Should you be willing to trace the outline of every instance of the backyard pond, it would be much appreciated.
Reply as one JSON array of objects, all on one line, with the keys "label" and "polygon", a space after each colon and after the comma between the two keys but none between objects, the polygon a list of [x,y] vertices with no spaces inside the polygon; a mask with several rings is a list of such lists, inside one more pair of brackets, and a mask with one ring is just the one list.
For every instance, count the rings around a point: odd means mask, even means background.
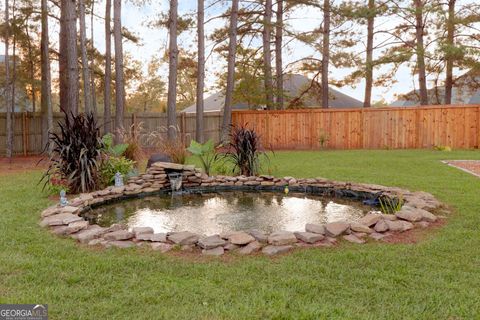
[{"label": "backyard pond", "polygon": [[116,223],[126,224],[129,228],[138,227],[150,227],[157,233],[186,230],[200,234],[217,234],[222,232],[255,229],[268,233],[283,230],[291,231],[304,230],[306,223],[323,224],[338,221],[355,222],[366,214],[376,209],[356,201],[296,193],[285,194],[277,192],[249,192],[229,191],[212,193],[192,193],[172,196],[168,194],[128,200],[101,206],[85,213],[85,217],[93,223],[106,227]]}]

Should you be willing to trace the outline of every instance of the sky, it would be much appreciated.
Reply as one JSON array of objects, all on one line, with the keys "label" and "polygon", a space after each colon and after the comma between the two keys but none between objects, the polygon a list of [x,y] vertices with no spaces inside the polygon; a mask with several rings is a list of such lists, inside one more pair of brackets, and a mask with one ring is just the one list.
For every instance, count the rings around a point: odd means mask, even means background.
[{"label": "sky", "polygon": [[[168,44],[168,36],[166,28],[152,28],[147,24],[161,13],[168,13],[168,1],[153,1],[142,6],[136,6],[130,2],[124,2],[122,10],[122,22],[125,27],[140,37],[141,41],[139,45],[127,41],[124,45],[124,50],[140,61],[144,62],[146,71],[146,64],[155,56],[163,56]],[[414,88],[416,79],[412,76],[408,67],[402,66],[395,75],[393,84],[388,87],[373,87],[373,101],[383,100],[390,102],[395,100],[397,94],[407,93]],[[310,8],[297,8],[291,16],[288,22],[290,28],[296,31],[308,31],[319,27],[322,22],[321,11]],[[283,51],[284,65],[306,56],[321,58],[320,52],[315,52],[311,47],[293,40]],[[208,58],[206,62],[206,86],[212,88],[216,81],[215,72],[226,70],[226,62],[216,54],[208,55],[212,47],[212,43],[207,41],[206,50]],[[99,17],[95,18],[94,25],[94,41],[96,48],[103,54],[105,50],[104,41],[104,28],[103,21],[105,2],[101,1],[96,4],[96,13]],[[179,39],[179,47],[194,50],[196,45],[196,34],[195,29],[182,34]],[[339,90],[363,102],[364,90],[364,83],[360,82],[353,87],[349,86],[342,86]],[[196,0],[179,0],[179,16],[194,12],[196,8]],[[53,46],[58,46],[58,35],[59,27],[57,23],[50,18],[51,41]],[[229,4],[223,4],[207,8],[206,20],[224,11]],[[227,21],[220,19],[214,19],[206,24],[205,31],[207,35],[215,29],[224,25]],[[331,78],[340,79],[352,71],[345,69],[336,69],[331,65]],[[397,22],[387,20],[376,22],[384,27],[390,27]],[[158,73],[167,81],[168,70],[165,64]],[[353,49],[363,51],[363,45],[359,44]],[[87,15],[87,27],[90,28],[90,17]],[[56,66],[52,64],[52,72],[58,70]],[[2,42],[0,49],[3,55],[4,47]],[[459,0],[460,3],[472,0]],[[377,35],[376,42],[381,41]],[[87,30],[87,36],[91,31]]]}]

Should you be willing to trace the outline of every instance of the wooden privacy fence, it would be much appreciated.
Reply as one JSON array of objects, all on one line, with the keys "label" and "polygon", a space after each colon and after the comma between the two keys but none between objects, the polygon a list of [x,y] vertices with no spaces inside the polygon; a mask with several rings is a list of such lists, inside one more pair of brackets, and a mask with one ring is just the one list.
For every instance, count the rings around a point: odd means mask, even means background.
[{"label": "wooden privacy fence", "polygon": [[261,136],[265,146],[270,146],[274,149],[317,149],[321,147],[321,140],[325,141],[323,147],[334,149],[375,149],[430,148],[434,146],[446,146],[463,149],[480,147],[480,105],[457,106],[394,107],[359,109],[309,109],[277,111],[237,111],[233,113],[233,124],[238,125],[246,125],[250,127],[254,127]]},{"label": "wooden privacy fence", "polygon": [[[42,149],[42,122],[40,113],[16,113],[14,124],[14,154],[19,155],[33,155],[41,153]],[[126,114],[124,118],[124,126],[126,130],[134,124],[142,128],[141,142],[144,147],[152,147],[154,140],[148,138],[149,134],[155,131],[160,132],[163,137],[167,136],[161,129],[166,127],[167,123],[167,119],[166,114],[158,113],[136,113],[134,114]],[[191,139],[195,136],[195,129],[196,125],[195,114],[178,113],[177,116],[177,123],[179,134],[185,145],[189,144]],[[216,142],[219,142],[222,117],[220,112],[205,112],[204,129],[205,139],[212,139]],[[5,113],[0,113],[0,156],[4,156],[6,149],[6,117]],[[54,113],[54,122],[55,126],[54,131],[58,131],[58,122],[64,119],[64,113]],[[99,124],[103,125],[103,116],[99,116]],[[103,126],[101,131],[103,135]],[[114,123],[111,124],[113,129]]]}]

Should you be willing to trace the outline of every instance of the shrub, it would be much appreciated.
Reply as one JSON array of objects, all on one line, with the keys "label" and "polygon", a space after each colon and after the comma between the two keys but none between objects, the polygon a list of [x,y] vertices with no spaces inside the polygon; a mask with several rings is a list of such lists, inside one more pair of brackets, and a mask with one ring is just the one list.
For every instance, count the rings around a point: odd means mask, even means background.
[{"label": "shrub", "polygon": [[107,156],[119,157],[123,155],[127,149],[128,148],[128,144],[118,144],[114,145],[113,135],[110,133],[106,133],[102,138],[103,145],[102,152],[104,154],[109,155]]},{"label": "shrub", "polygon": [[171,140],[167,139],[167,127],[160,127],[160,129],[156,131],[151,132],[148,136],[149,143],[153,145],[157,150],[169,156],[172,161],[176,163],[184,164],[188,155],[185,146],[179,133],[180,131],[178,127],[175,129],[177,133],[175,139]]},{"label": "shrub", "polygon": [[209,139],[206,143],[202,144],[192,139],[190,145],[187,150],[194,155],[199,157],[201,161],[203,169],[207,175],[211,175],[210,174],[213,164],[217,161],[218,155],[215,149],[213,140]]},{"label": "shrub", "polygon": [[249,129],[243,126],[233,127],[230,136],[230,141],[227,147],[227,152],[224,154],[226,159],[233,164],[233,171],[238,170],[242,175],[251,176],[258,174],[260,170],[260,157],[263,156],[268,160],[268,156],[264,151],[261,145],[259,136],[254,129]]},{"label": "shrub", "polygon": [[143,122],[138,124],[132,124],[128,130],[124,130],[121,132],[122,140],[128,146],[123,154],[126,158],[131,160],[138,164],[145,158],[145,154],[143,150],[141,140],[144,135],[141,133],[144,131],[143,126]]},{"label": "shrub", "polygon": [[49,158],[49,167],[40,180],[45,182],[44,187],[54,179],[65,179],[70,191],[75,193],[82,192],[87,192],[97,188],[99,181],[98,176],[99,162],[103,143],[99,136],[99,129],[92,114],[85,115],[81,114],[66,117],[64,123],[59,123],[60,133],[49,133],[49,145],[45,147],[45,152],[51,148],[51,154]]},{"label": "shrub", "polygon": [[386,214],[396,214],[394,213],[400,211],[402,207],[404,202],[403,197],[400,193],[396,198],[391,198],[387,196],[383,195],[379,196],[378,198],[381,209],[382,212]]},{"label": "shrub", "polygon": [[115,175],[117,172],[121,173],[124,179],[133,171],[135,162],[122,156],[120,157],[108,157],[103,160],[100,171],[101,179],[103,186],[111,185],[115,179]]}]

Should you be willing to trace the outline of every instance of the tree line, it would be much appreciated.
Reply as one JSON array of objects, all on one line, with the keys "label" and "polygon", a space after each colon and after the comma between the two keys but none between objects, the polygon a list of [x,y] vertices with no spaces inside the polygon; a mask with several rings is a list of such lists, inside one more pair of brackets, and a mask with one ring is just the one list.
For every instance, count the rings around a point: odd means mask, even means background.
[{"label": "tree line", "polygon": [[[387,87],[391,85],[399,68],[406,66],[410,69],[414,87],[413,96],[422,104],[451,103],[456,71],[479,69],[480,5],[472,1],[446,0],[241,0],[197,0],[196,9],[178,15],[178,0],[170,0],[168,12],[160,13],[150,20],[149,27],[168,29],[168,47],[165,54],[150,62],[147,76],[139,73],[140,66],[123,50],[124,41],[139,42],[139,37],[122,26],[122,0],[105,0],[103,9],[97,6],[101,2],[89,0],[5,0],[2,30],[5,46],[4,87],[7,118],[7,156],[11,156],[13,145],[13,117],[17,84],[21,80],[30,95],[34,112],[39,99],[42,119],[42,143],[46,144],[52,126],[53,100],[57,92],[60,109],[68,116],[83,112],[103,115],[105,132],[113,132],[120,142],[127,99],[144,105],[145,112],[152,100],[159,101],[165,96],[169,139],[176,137],[176,114],[180,104],[195,103],[197,112],[196,127],[196,140],[203,141],[203,124],[206,60],[213,52],[226,60],[226,71],[219,72],[217,85],[225,93],[222,138],[226,139],[231,121],[232,104],[241,98],[270,109],[285,109],[293,106],[296,101],[287,101],[282,82],[287,71],[293,70],[309,74],[321,84],[321,107],[328,108],[330,86],[356,85],[363,80],[365,84],[363,107],[372,107],[372,91],[374,87]],[[292,27],[292,18],[298,10],[314,10],[320,14],[318,24],[310,30],[300,32]],[[291,42],[309,49],[316,54],[307,54],[286,65],[284,55]],[[94,18],[103,21],[105,53],[100,53],[94,46]],[[196,36],[196,47],[189,51],[178,46],[178,37],[193,30]],[[443,87],[444,98],[434,100],[429,96],[428,79]],[[51,21],[60,25],[58,52],[52,45],[49,37]],[[161,62],[168,63],[168,80],[166,85],[157,73]],[[58,61],[58,81],[52,94],[52,74],[51,61]],[[224,24],[206,35],[204,26],[214,20],[222,20]],[[332,74],[332,68],[349,70],[347,75],[339,79]],[[137,83],[135,93],[127,95],[126,88],[132,83]],[[143,1],[132,1],[139,6],[145,5]],[[206,52],[206,41],[211,46],[210,52]],[[88,16],[91,34],[87,35]],[[22,57],[20,64],[16,57]]]}]

